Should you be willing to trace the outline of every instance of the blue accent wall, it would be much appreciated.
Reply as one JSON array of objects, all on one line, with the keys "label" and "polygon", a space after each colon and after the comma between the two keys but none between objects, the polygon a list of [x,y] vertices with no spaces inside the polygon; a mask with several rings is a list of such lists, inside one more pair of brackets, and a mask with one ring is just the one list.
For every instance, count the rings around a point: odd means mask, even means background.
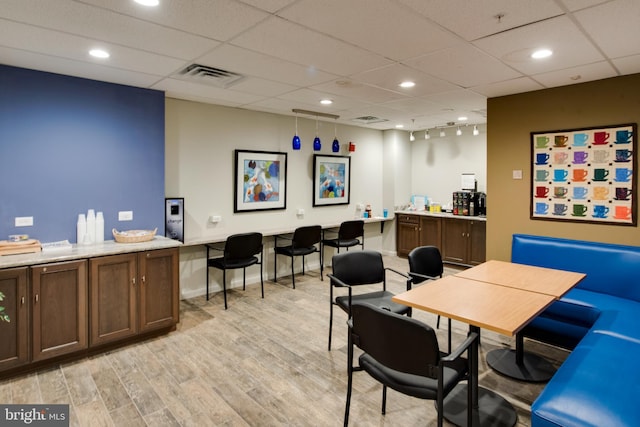
[{"label": "blue accent wall", "polygon": [[[0,241],[12,234],[26,234],[43,242],[62,240],[76,241],[76,223],[78,215],[92,209],[103,212],[105,217],[105,240],[112,239],[111,230],[146,229],[158,228],[158,235],[164,235],[165,101],[162,92],[0,65]],[[15,227],[15,217],[34,216],[34,225],[30,227]],[[133,221],[118,222],[118,211],[133,211]]]}]

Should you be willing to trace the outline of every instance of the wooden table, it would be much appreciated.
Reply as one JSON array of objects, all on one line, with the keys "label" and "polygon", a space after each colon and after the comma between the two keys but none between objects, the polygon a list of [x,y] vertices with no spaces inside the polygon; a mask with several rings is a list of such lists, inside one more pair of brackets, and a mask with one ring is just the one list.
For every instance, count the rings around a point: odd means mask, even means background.
[{"label": "wooden table", "polygon": [[[557,300],[584,278],[586,274],[500,261],[492,260],[459,273],[455,276],[493,284],[552,296]],[[548,381],[556,371],[555,367],[548,361],[542,357],[524,351],[524,336],[520,333],[516,333],[516,349],[498,349],[487,353],[487,362],[493,369],[502,374],[518,380],[534,382],[541,382]]]},{"label": "wooden table", "polygon": [[[433,281],[393,297],[393,301],[464,322],[470,325],[470,331],[477,332],[482,328],[511,336],[515,334],[555,300],[554,296],[488,283],[454,275]],[[512,427],[517,422],[517,416],[512,405],[496,393],[478,386],[478,345],[476,341],[468,353],[471,366],[468,385],[458,385],[446,398],[443,410],[446,419],[459,426],[466,425],[466,387],[472,387],[473,426],[503,426]]]}]

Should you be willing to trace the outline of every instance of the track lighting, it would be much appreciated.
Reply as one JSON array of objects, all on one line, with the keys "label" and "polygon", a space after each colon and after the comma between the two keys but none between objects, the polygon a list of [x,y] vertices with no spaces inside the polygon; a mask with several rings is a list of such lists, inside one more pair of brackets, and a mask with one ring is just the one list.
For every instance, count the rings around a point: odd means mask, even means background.
[{"label": "track lighting", "polygon": [[445,137],[446,135],[445,131],[446,130],[442,129],[440,131],[440,137]]},{"label": "track lighting", "polygon": [[462,134],[462,131],[459,126],[456,131],[456,135],[459,136],[463,135]]},{"label": "track lighting", "polygon": [[413,132],[415,121],[415,119],[412,119],[412,124],[410,133],[410,137],[409,138],[411,142],[415,141],[415,137]]},{"label": "track lighting", "polygon": [[424,135],[425,140],[426,140],[430,139],[429,130],[427,130],[429,129],[425,130],[425,137]]},{"label": "track lighting", "polygon": [[478,136],[479,135],[479,131],[477,125],[474,125],[473,134],[474,136]]}]

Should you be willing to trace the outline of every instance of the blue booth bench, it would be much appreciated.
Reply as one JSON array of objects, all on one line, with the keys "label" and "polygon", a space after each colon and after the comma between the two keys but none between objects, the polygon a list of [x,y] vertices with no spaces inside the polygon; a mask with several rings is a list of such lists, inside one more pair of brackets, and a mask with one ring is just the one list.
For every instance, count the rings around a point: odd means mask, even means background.
[{"label": "blue booth bench", "polygon": [[572,350],[570,354],[534,402],[531,409],[532,427],[565,426],[640,426],[640,247],[619,245],[527,235],[515,234],[512,241],[512,262],[584,273],[586,277],[575,287],[526,326],[523,331],[523,336]]}]

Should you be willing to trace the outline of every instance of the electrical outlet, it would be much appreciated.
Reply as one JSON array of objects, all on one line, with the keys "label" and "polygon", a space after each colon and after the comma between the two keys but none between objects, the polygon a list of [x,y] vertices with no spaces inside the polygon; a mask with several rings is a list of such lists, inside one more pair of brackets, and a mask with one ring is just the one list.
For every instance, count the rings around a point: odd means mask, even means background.
[{"label": "electrical outlet", "polygon": [[133,211],[119,211],[118,214],[118,220],[121,221],[132,221],[133,219]]},{"label": "electrical outlet", "polygon": [[221,220],[221,216],[217,215],[210,215],[209,218],[209,222],[212,223],[219,223]]},{"label": "electrical outlet", "polygon": [[15,217],[15,227],[32,226],[33,226],[33,218],[34,217],[31,216],[27,217]]}]

